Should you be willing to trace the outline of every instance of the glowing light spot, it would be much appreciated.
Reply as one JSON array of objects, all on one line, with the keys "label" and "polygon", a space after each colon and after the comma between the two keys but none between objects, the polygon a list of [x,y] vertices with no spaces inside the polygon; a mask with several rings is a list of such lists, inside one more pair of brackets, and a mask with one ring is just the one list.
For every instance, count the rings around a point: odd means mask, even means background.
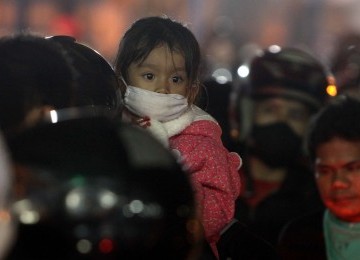
[{"label": "glowing light spot", "polygon": [[81,241],[80,239],[76,245],[77,250],[81,253],[84,254],[88,254],[92,250],[92,246],[91,242],[85,239],[81,239]]},{"label": "glowing light spot", "polygon": [[40,215],[39,213],[34,206],[31,200],[25,199],[15,203],[13,208],[18,217],[20,222],[24,224],[33,224],[37,223],[40,219]]},{"label": "glowing light spot", "polygon": [[40,216],[38,212],[36,211],[26,210],[21,213],[19,217],[20,222],[24,224],[33,224],[37,223],[40,219]]},{"label": "glowing light spot", "polygon": [[134,200],[130,202],[129,207],[130,211],[135,214],[137,214],[143,211],[144,209],[144,205],[142,201],[138,200]]},{"label": "glowing light spot", "polygon": [[58,121],[58,115],[56,111],[55,110],[51,110],[50,112],[51,122],[53,123],[57,123]]},{"label": "glowing light spot", "polygon": [[272,53],[277,53],[281,51],[281,47],[277,45],[272,45],[267,49]]},{"label": "glowing light spot", "polygon": [[337,95],[337,89],[335,85],[328,85],[326,89],[326,91],[328,95],[333,97]]},{"label": "glowing light spot", "polygon": [[249,73],[250,71],[248,66],[244,65],[242,65],[238,68],[237,73],[240,76],[238,77],[245,78],[249,75]]},{"label": "glowing light spot", "polygon": [[216,69],[212,74],[212,77],[214,77],[216,81],[220,84],[225,84],[232,81],[232,77],[231,73],[228,69],[224,68],[218,68],[220,69]]},{"label": "glowing light spot", "polygon": [[107,191],[103,191],[100,195],[99,193],[99,200],[101,207],[106,208],[104,209],[109,209],[113,207],[117,202],[118,201],[117,198],[116,194],[112,193],[114,192]]},{"label": "glowing light spot", "polygon": [[104,254],[112,252],[114,248],[114,244],[112,240],[110,239],[102,239],[99,244],[99,248],[100,252],[104,253]]},{"label": "glowing light spot", "polygon": [[79,207],[80,207],[81,202],[83,201],[83,197],[81,193],[76,191],[74,191],[72,192],[66,196],[66,206],[71,209],[75,209]]}]

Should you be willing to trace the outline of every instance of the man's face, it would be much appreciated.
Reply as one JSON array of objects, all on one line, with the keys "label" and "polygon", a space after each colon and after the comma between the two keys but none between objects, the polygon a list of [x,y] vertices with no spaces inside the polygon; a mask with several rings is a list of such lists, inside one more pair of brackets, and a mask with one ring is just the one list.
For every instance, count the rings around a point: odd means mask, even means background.
[{"label": "man's face", "polygon": [[325,206],[336,216],[343,221],[352,222],[360,222],[360,141],[357,142],[349,141],[339,138],[334,138],[329,141],[318,146],[316,150],[315,171],[316,180],[319,191]]},{"label": "man's face", "polygon": [[262,100],[256,101],[255,104],[254,123],[260,125],[264,125],[279,122],[283,122],[288,124],[292,128],[294,132],[300,136],[303,136],[307,126],[310,116],[310,112],[308,108],[302,103],[295,100],[278,97],[269,98]]}]

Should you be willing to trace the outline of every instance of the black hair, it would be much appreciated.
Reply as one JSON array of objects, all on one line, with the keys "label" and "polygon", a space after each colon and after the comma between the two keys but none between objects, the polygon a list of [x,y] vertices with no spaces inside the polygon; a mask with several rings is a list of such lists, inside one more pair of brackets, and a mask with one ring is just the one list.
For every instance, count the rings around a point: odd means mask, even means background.
[{"label": "black hair", "polygon": [[360,100],[350,96],[342,95],[333,100],[322,109],[316,115],[310,123],[306,140],[306,147],[311,160],[314,161],[317,147],[322,144],[329,141],[334,138],[341,138],[350,141],[360,141]]},{"label": "black hair", "polygon": [[[126,82],[127,80],[127,71],[131,63],[135,62],[140,63],[145,60],[152,50],[162,44],[166,44],[171,51],[180,51],[184,56],[186,73],[190,80],[190,85],[197,84],[200,62],[200,48],[198,42],[192,32],[184,25],[167,17],[155,17],[147,17],[137,20],[127,31],[120,42],[115,61],[115,71],[118,77],[123,77]],[[193,88],[194,90],[198,90],[200,88]],[[123,87],[122,92],[126,91]]]}]

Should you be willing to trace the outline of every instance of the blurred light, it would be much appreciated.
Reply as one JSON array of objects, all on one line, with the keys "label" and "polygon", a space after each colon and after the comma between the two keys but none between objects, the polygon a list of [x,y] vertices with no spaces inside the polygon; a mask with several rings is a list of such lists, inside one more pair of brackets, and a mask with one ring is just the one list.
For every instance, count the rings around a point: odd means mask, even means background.
[{"label": "blurred light", "polygon": [[85,239],[82,239],[77,242],[76,247],[79,252],[83,254],[88,254],[92,249],[92,245],[90,241]]},{"label": "blurred light", "polygon": [[130,202],[129,207],[130,211],[135,214],[141,213],[144,209],[144,205],[142,201],[138,200],[134,200]]},{"label": "blurred light", "polygon": [[161,218],[163,215],[163,211],[161,206],[157,204],[152,203],[152,204],[145,205],[144,212],[143,210],[142,215],[146,217],[157,218]]},{"label": "blurred light", "polygon": [[242,65],[238,68],[237,73],[240,76],[238,77],[245,78],[249,75],[249,73],[250,71],[248,66],[246,65]]},{"label": "blurred light", "polygon": [[50,112],[51,122],[53,123],[57,123],[58,121],[58,115],[56,111],[57,110],[51,110]]},{"label": "blurred light", "polygon": [[117,202],[118,200],[116,194],[113,193],[113,192],[106,190],[99,194],[99,202],[102,208],[109,209],[113,207]]},{"label": "blurred light", "polygon": [[272,45],[267,49],[272,53],[277,53],[281,51],[281,47],[277,45]]},{"label": "blurred light", "polygon": [[230,71],[228,69],[224,68],[218,68],[220,69],[216,69],[212,74],[212,77],[220,84],[225,84],[232,81],[232,75]]},{"label": "blurred light", "polygon": [[14,211],[18,216],[20,222],[24,224],[35,224],[40,220],[40,216],[39,212],[35,209],[31,201],[27,199],[26,199],[19,201],[14,204]]},{"label": "blurred light", "polygon": [[335,85],[328,85],[326,89],[326,91],[328,95],[333,97],[337,95],[337,89]]},{"label": "blurred light", "polygon": [[85,177],[81,175],[76,175],[75,177],[70,180],[72,181],[70,181],[72,185],[77,186],[83,186],[85,183]]},{"label": "blurred light", "polygon": [[337,95],[337,90],[335,77],[332,75],[328,75],[327,77],[328,85],[326,89],[326,91],[328,95],[333,97]]},{"label": "blurred light", "polygon": [[65,201],[67,208],[73,209],[73,210],[78,208],[82,205],[80,205],[83,200],[83,196],[84,197],[81,191],[77,190],[73,190],[75,191],[71,191],[66,197]]},{"label": "blurred light", "polygon": [[24,224],[34,224],[38,222],[40,218],[40,216],[38,212],[36,211],[27,210],[27,211],[22,212],[20,216],[19,217],[20,222]]},{"label": "blurred light", "polygon": [[151,218],[158,219],[162,217],[163,215],[163,210],[161,206],[159,204],[155,203],[151,203],[145,204],[143,201],[139,200],[133,200],[128,204],[123,207],[123,213],[125,217],[130,218],[134,216],[135,214],[140,217],[147,218]]},{"label": "blurred light", "polygon": [[105,253],[105,254],[108,253],[112,252],[114,248],[114,244],[112,240],[110,239],[102,239],[99,244],[99,248],[100,252]]}]

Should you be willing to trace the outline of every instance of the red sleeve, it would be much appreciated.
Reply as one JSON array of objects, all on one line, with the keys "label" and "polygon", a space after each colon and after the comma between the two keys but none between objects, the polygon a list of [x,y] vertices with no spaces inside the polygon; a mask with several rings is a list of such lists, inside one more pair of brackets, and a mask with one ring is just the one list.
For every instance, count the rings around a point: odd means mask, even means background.
[{"label": "red sleeve", "polygon": [[196,193],[196,197],[198,202],[207,241],[216,243],[219,238],[221,230],[231,221],[234,216],[235,208],[235,201],[240,192],[240,177],[238,172],[241,162],[240,157],[233,153],[229,153],[224,147],[215,142],[210,137],[203,137],[202,141],[198,143],[195,149],[186,154],[183,154],[185,162],[189,169]]}]

